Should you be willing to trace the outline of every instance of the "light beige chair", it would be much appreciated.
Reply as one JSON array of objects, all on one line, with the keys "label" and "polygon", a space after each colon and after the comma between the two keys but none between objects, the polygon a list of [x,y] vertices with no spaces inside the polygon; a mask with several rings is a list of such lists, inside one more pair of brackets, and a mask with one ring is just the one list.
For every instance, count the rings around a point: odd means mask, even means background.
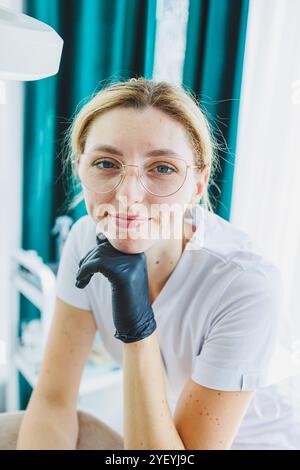
[{"label": "light beige chair", "polygon": [[[78,442],[77,440],[76,450],[123,450],[123,441],[122,437],[105,423],[101,421],[97,418],[86,412],[81,410],[77,410],[79,423]],[[19,412],[7,413],[0,413],[0,450],[15,450],[20,426],[25,412],[23,411],[17,411]]]}]

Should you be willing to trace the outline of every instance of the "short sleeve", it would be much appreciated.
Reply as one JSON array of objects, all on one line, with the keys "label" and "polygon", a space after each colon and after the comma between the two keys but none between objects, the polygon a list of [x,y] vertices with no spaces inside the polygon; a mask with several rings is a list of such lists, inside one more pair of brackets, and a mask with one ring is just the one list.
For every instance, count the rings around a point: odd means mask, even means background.
[{"label": "short sleeve", "polygon": [[252,391],[267,385],[267,374],[274,352],[278,335],[279,321],[279,313],[282,306],[282,280],[280,271],[273,264],[239,271],[222,293],[205,338],[200,352],[194,360],[191,378],[197,383],[210,388],[228,391]]},{"label": "short sleeve", "polygon": [[82,225],[82,221],[80,218],[72,227],[64,244],[59,264],[56,281],[56,295],[65,302],[80,309],[91,310],[91,308],[87,294],[87,289],[80,289],[75,286],[76,277],[79,267],[79,263],[81,258],[78,252],[78,242],[80,239],[80,230]]}]

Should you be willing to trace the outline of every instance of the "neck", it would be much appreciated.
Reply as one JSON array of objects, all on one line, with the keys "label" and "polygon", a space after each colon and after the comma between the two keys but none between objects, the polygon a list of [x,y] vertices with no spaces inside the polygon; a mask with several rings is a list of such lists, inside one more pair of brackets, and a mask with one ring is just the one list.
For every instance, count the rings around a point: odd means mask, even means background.
[{"label": "neck", "polygon": [[191,230],[191,225],[185,223],[183,233],[181,239],[161,240],[148,250],[145,253],[147,261],[148,278],[149,284],[150,300],[152,304],[162,289],[175,268],[182,255],[185,248],[186,244],[193,234]]}]

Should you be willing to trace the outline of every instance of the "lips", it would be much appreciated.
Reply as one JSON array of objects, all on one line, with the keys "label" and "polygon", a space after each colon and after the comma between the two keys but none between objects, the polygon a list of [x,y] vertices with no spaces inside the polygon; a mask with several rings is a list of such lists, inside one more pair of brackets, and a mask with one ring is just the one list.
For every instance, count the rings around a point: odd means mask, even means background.
[{"label": "lips", "polygon": [[143,223],[147,222],[147,221],[151,219],[143,218],[142,218],[138,216],[126,216],[119,214],[121,215],[116,215],[108,214],[115,219],[116,223],[117,226],[123,228],[133,228],[138,226]]},{"label": "lips", "polygon": [[138,215],[132,215],[120,214],[116,214],[115,217],[120,219],[127,220],[148,220],[147,218],[141,217]]}]

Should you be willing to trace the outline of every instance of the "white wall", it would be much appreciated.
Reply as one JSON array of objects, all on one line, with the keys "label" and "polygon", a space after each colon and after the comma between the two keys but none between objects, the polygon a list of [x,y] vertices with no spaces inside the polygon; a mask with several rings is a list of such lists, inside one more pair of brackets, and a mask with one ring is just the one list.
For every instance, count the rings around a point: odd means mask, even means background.
[{"label": "white wall", "polygon": [[[22,190],[22,172],[23,116],[23,83],[15,81],[1,81],[0,106],[0,225],[0,319],[0,388],[5,378],[9,362],[9,358],[4,359],[1,355],[4,351],[7,341],[10,315],[10,309],[13,308],[10,299],[10,256],[13,250],[20,247],[21,239]],[[0,0],[1,5],[22,11],[23,4],[22,0]],[[0,411],[3,399],[0,392]]]}]

